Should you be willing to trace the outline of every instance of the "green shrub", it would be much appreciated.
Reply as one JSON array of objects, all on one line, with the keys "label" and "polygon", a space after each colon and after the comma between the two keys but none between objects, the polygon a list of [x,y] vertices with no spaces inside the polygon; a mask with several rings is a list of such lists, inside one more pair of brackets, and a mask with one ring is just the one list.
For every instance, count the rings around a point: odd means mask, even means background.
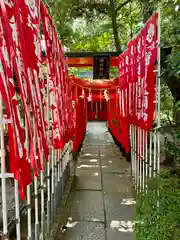
[{"label": "green shrub", "polygon": [[[180,181],[176,175],[171,175],[169,171],[162,171],[159,177],[154,178],[150,179],[147,183],[147,191],[143,193],[138,194],[136,201],[136,213],[134,226],[134,230],[138,240],[180,240]],[[159,201],[159,207],[157,206]]]}]

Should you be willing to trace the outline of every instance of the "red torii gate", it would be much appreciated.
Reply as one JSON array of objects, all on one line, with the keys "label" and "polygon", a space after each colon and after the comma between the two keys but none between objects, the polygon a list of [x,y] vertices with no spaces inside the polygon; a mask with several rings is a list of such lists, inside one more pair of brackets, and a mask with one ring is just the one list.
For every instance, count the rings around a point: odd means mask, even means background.
[{"label": "red torii gate", "polygon": [[67,61],[69,67],[79,67],[77,68],[86,67],[92,67],[94,63],[93,60],[93,56],[96,55],[109,55],[110,57],[110,65],[111,67],[115,67],[118,66],[118,53],[116,52],[97,52],[99,53],[93,52],[78,53],[74,53],[68,52],[70,53],[65,53],[65,54]]},{"label": "red torii gate", "polygon": [[[102,120],[107,120],[107,105],[106,100],[104,95],[104,91],[108,91],[108,95],[116,95],[116,89],[118,86],[118,79],[95,79],[97,80],[89,79],[85,79],[77,78],[74,76],[70,76],[69,79],[74,86],[76,86],[76,95],[77,93],[77,88],[80,96],[83,92],[88,103],[88,120],[96,120],[94,119]],[[109,67],[114,67],[118,66],[118,52],[88,52],[74,53],[70,52],[65,54],[68,67],[74,67],[78,68],[87,67],[94,67],[94,71],[102,71],[101,69],[97,69],[96,62],[94,58],[95,56],[103,59],[104,61],[108,60],[108,63],[104,66],[106,73],[109,72]],[[108,76],[109,74],[104,74],[104,77]]]}]

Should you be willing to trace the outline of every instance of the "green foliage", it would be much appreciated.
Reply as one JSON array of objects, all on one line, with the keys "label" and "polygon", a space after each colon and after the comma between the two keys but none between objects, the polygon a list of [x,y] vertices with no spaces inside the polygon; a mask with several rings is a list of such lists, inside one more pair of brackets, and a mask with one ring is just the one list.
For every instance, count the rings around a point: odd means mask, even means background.
[{"label": "green foliage", "polygon": [[[128,42],[131,38],[136,36],[138,32],[143,25],[141,20],[146,20],[152,14],[153,10],[157,10],[158,2],[161,10],[161,44],[163,48],[171,48],[171,53],[165,61],[168,60],[167,64],[162,63],[163,71],[168,73],[169,77],[173,75],[180,76],[180,33],[179,29],[180,23],[180,17],[179,0],[171,0],[173,1],[163,0],[160,1],[156,0],[142,0],[138,1],[136,0],[128,1],[116,0],[102,2],[97,0],[93,1],[63,0],[44,0],[50,10],[59,33],[63,44],[66,46],[69,51],[114,51],[117,47],[114,42],[114,34],[111,16],[114,10],[111,7],[110,2],[113,2],[115,6],[115,10],[119,9],[119,11],[113,13],[117,15],[116,17],[119,39],[119,44],[121,45],[121,49],[124,50]],[[128,2],[121,9],[120,7],[124,2]]]},{"label": "green foliage", "polygon": [[[180,179],[176,176],[172,176],[169,171],[162,171],[159,177],[154,178],[150,179],[147,183],[148,188],[146,193],[142,192],[137,196],[136,205],[136,214],[134,228],[137,237],[136,240],[176,240],[180,239],[180,200]],[[157,202],[159,203],[157,206]]]},{"label": "green foliage", "polygon": [[73,26],[74,28],[74,39],[71,45],[66,46],[72,51],[79,52],[84,51],[82,52],[89,51],[110,51],[112,50],[113,40],[111,32],[108,31],[108,27],[107,29],[105,29],[106,23],[105,19],[104,22],[100,22],[95,18],[93,22],[94,23],[88,22],[84,18],[80,18],[75,21]]},{"label": "green foliage", "polygon": [[[118,45],[120,45],[121,52],[125,50],[130,39],[135,37],[143,26],[143,23],[152,15],[153,11],[157,11],[159,5],[161,12],[161,45],[162,49],[161,58],[161,68],[162,72],[161,81],[167,84],[173,95],[174,100],[179,96],[180,74],[180,32],[179,28],[180,24],[180,4],[179,0],[139,0],[141,1],[133,0],[129,1],[125,0],[119,0],[101,1],[97,0],[93,1],[65,0],[44,0],[48,7],[58,30],[61,41],[68,51],[114,51],[118,50]],[[163,118],[171,119],[172,114],[167,100],[164,97],[165,103],[162,103],[163,107]],[[116,25],[113,22],[113,16],[115,16]],[[165,105],[169,106],[166,111]]]},{"label": "green foliage", "polygon": [[[111,14],[116,14],[115,10],[121,9],[117,13],[117,25],[120,38],[119,44],[125,47],[129,40],[137,31],[136,25],[140,24],[139,23],[140,17],[139,5],[137,1],[118,1],[120,0],[114,1],[116,9],[112,9],[109,1],[104,3],[100,1],[89,1],[67,0],[44,0],[47,5],[48,5],[59,33],[63,44],[67,47],[69,51],[115,51],[117,47],[114,42],[113,28],[112,23]],[[126,2],[129,2],[121,8],[119,7]],[[77,22],[79,23],[77,28]]]},{"label": "green foliage", "polygon": [[[180,163],[180,146],[177,146],[179,145],[174,143],[176,142],[171,142],[167,140],[169,139],[165,138],[165,148],[168,153],[177,158],[175,158],[176,163]],[[180,135],[178,133],[176,136],[176,140],[179,139]]]},{"label": "green foliage", "polygon": [[[73,75],[77,77],[79,77],[81,73],[90,72],[88,71],[93,71],[93,68],[92,67],[80,68],[71,67],[67,70],[69,71],[69,75]],[[118,69],[116,67],[112,67],[111,69],[110,67],[110,78],[117,78],[118,76]]]},{"label": "green foliage", "polygon": [[113,67],[111,68],[110,69],[110,78],[117,78],[118,76],[118,68],[117,67]]},{"label": "green foliage", "polygon": [[162,17],[161,24],[161,30],[162,34],[161,43],[162,47],[171,47],[172,51],[168,59],[168,64],[171,69],[170,73],[168,74],[171,76],[174,74],[179,77],[180,77],[180,27],[179,29],[180,23],[180,9],[176,7],[179,6],[180,2],[178,1],[170,1],[164,0],[162,1],[161,2],[161,19]]},{"label": "green foliage", "polygon": [[86,72],[93,71],[92,67],[79,68],[73,67],[71,67],[68,69],[69,75],[73,75],[77,77],[79,77],[79,76],[83,71],[83,73]]},{"label": "green foliage", "polygon": [[168,123],[169,124],[173,123],[173,107],[174,109],[173,98],[171,92],[167,85],[168,84],[162,83],[161,86],[161,116],[160,114],[161,118],[161,122],[163,125]]}]

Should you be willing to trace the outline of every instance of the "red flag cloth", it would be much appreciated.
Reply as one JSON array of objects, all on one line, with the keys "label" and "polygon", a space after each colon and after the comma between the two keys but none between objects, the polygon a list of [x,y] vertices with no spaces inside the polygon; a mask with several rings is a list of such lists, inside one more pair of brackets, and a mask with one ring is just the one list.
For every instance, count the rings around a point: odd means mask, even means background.
[{"label": "red flag cloth", "polygon": [[[24,107],[26,119],[27,126],[27,131],[29,134],[29,144],[30,148],[29,149],[30,153],[29,154],[32,166],[34,170],[36,177],[38,174],[35,157],[36,151],[36,147],[34,148],[33,144],[32,125],[31,127],[30,117],[27,104],[28,103],[32,105],[34,122],[37,125],[39,121],[37,117],[37,106],[41,105],[34,103],[38,101],[34,97],[34,93],[37,87],[33,87],[32,81],[30,81],[31,77],[28,73],[28,63],[27,59],[26,52],[24,37],[22,27],[21,16],[17,13],[19,9],[19,2],[15,0],[14,4],[6,3],[7,12],[9,19],[6,20],[6,30],[8,27],[8,31],[5,32],[9,34],[7,39],[10,46],[9,51],[13,52],[13,58],[12,56],[14,72],[17,79],[18,85],[20,92],[22,102]],[[38,152],[41,152],[41,147],[42,146],[38,145]],[[31,97],[31,101],[29,101],[28,93],[30,93]],[[47,152],[44,148],[45,156]],[[31,90],[27,93],[27,89]],[[44,145],[46,141],[42,141]],[[40,168],[42,170],[42,163]],[[25,22],[24,25],[28,23]],[[38,125],[36,128],[38,129]],[[10,24],[7,23],[10,22]]]},{"label": "red flag cloth", "polygon": [[119,67],[119,85],[120,89],[126,89],[128,87],[129,77],[129,52],[127,49],[125,52],[120,55],[118,59]]},{"label": "red flag cloth", "polygon": [[122,90],[119,92],[119,96],[116,97],[118,97],[117,102],[117,116],[119,120],[119,124],[121,129],[122,134],[122,138],[121,143],[124,148],[126,152],[127,153],[128,153],[130,149],[129,148],[129,129],[128,112],[128,105],[126,103],[128,100],[127,88],[126,90]]},{"label": "red flag cloth", "polygon": [[[145,130],[149,130],[152,128],[152,124],[154,117],[153,110],[154,112],[155,90],[154,92],[155,82],[155,76],[153,71],[154,65],[157,59],[157,25],[158,15],[156,12],[147,22],[145,26],[141,31],[136,39],[129,42],[127,50],[119,56],[119,86],[121,93],[122,103],[126,105],[128,120],[129,124],[133,124]],[[127,93],[124,92],[124,89],[127,89]],[[127,72],[127,66],[128,65],[129,69]],[[126,95],[127,99],[123,97]]]},{"label": "red flag cloth", "polygon": [[128,88],[128,120],[130,124],[135,124],[136,120],[135,116],[136,114],[135,109],[136,95],[136,91],[137,73],[137,41],[135,40],[131,40],[128,45],[129,51],[129,71]]},{"label": "red flag cloth", "polygon": [[[55,149],[63,149],[64,147],[64,141],[63,136],[65,135],[65,131],[64,127],[65,123],[65,110],[67,109],[65,106],[64,99],[65,95],[64,90],[62,91],[63,80],[63,76],[62,72],[60,73],[61,70],[59,68],[61,64],[57,59],[57,55],[56,51],[58,51],[59,47],[57,41],[57,36],[51,19],[48,14],[47,10],[44,5],[44,4],[41,3],[41,15],[43,32],[45,37],[46,43],[47,65],[49,74],[47,79],[48,81],[50,100],[50,105],[52,113],[52,139],[53,145]],[[60,54],[59,51],[58,54]],[[58,92],[57,90],[58,87]]]},{"label": "red flag cloth", "polygon": [[87,107],[87,102],[84,101],[84,99],[80,99],[75,109],[76,113],[75,127],[75,131],[73,143],[73,151],[76,152],[78,151],[84,136],[86,131],[87,112],[86,105]]},{"label": "red flag cloth", "polygon": [[149,64],[155,64],[155,63],[157,59],[157,33],[158,17],[158,13],[155,13],[147,22],[145,26],[146,32],[146,54],[145,52],[146,58],[146,69]]},{"label": "red flag cloth", "polygon": [[98,112],[98,120],[103,121],[107,121],[107,111],[103,110],[105,111]]},{"label": "red flag cloth", "polygon": [[132,40],[128,43],[128,47],[129,51],[128,50],[129,56],[129,78],[128,82],[131,82],[132,83],[137,81],[137,42],[135,38],[134,40]]},{"label": "red flag cloth", "polygon": [[[31,98],[35,97],[34,98],[34,108],[35,106],[34,113],[36,109],[36,116],[37,118],[35,123],[36,125],[36,130],[37,138],[40,138],[40,141],[37,141],[37,152],[42,156],[42,148],[43,148],[46,160],[48,160],[49,151],[48,146],[47,133],[45,117],[43,110],[44,110],[45,101],[42,101],[42,94],[41,90],[43,90],[43,85],[40,76],[41,52],[41,39],[39,34],[40,30],[40,10],[38,12],[40,1],[36,0],[32,2],[25,0],[20,1],[16,0],[16,7],[23,12],[21,19],[16,16],[18,20],[19,25],[19,29],[22,24],[21,20],[22,20],[24,24],[22,29],[25,45],[28,52],[25,58],[27,59],[28,69],[30,77],[31,82],[29,82],[29,87],[31,91]],[[43,167],[42,158],[41,160],[41,170]],[[42,147],[41,145],[42,142]]]},{"label": "red flag cloth", "polygon": [[145,130],[150,130],[153,125],[155,105],[154,103],[155,99],[155,87],[156,79],[154,71],[154,65],[157,58],[157,36],[156,32],[157,24],[157,14],[156,12],[148,22],[147,22],[138,39],[138,44],[137,48],[139,53],[137,60],[138,64],[138,91],[137,104],[138,102],[137,117],[137,126]]},{"label": "red flag cloth", "polygon": [[[36,164],[35,155],[35,147],[34,149],[32,130],[33,128],[30,121],[30,113],[29,113],[27,104],[29,101],[27,93],[28,86],[27,83],[29,78],[28,75],[26,67],[26,57],[23,50],[24,50],[23,45],[23,35],[21,30],[20,32],[20,25],[22,29],[22,23],[20,22],[20,18],[18,14],[17,13],[17,9],[19,9],[16,4],[12,6],[11,6],[7,4],[7,12],[9,13],[9,17],[13,18],[14,20],[11,24],[12,31],[10,31],[10,35],[8,39],[9,43],[9,45],[13,46],[14,54],[13,64],[15,75],[17,79],[21,97],[25,111],[27,124],[27,131],[29,134],[29,144],[30,148],[29,148],[31,164],[34,170],[36,176],[38,176],[38,172]],[[36,116],[35,114],[32,116]],[[38,121],[33,121],[36,122]]]},{"label": "red flag cloth", "polygon": [[89,113],[88,111],[88,120],[91,121],[95,120],[96,118],[96,112],[94,112],[90,111]]},{"label": "red flag cloth", "polygon": [[[10,57],[8,45],[5,38],[6,34],[10,33],[7,23],[7,12],[5,7],[4,2],[0,1],[2,13],[1,11],[0,26],[0,30],[1,34],[0,41],[0,57],[1,61],[0,76],[0,88],[3,99],[5,102],[7,110],[7,115],[9,119],[11,119],[12,123],[8,125],[8,131],[10,151],[10,166],[11,170],[14,174],[15,179],[17,179],[19,184],[20,191],[20,195],[23,200],[24,196],[24,187],[25,187],[32,182],[31,172],[29,164],[26,159],[26,150],[24,146],[25,141],[24,136],[24,130],[20,121],[19,115],[20,116],[17,97],[13,77],[12,70],[12,62],[10,61]],[[10,38],[10,35],[7,36]]]},{"label": "red flag cloth", "polygon": [[125,118],[121,115],[119,102],[118,99],[110,99],[108,102],[108,125],[112,133],[119,143],[120,143],[127,153],[130,151],[129,144],[129,128],[127,120],[127,118]]},{"label": "red flag cloth", "polygon": [[[9,139],[11,147],[10,160],[11,158],[11,168],[19,184],[21,191],[21,197],[24,193],[23,188],[32,181],[30,167],[27,158],[29,158],[35,174],[38,177],[38,169],[43,170],[43,151],[47,161],[49,154],[47,120],[46,116],[47,112],[45,97],[45,90],[46,84],[50,85],[50,94],[53,123],[52,130],[53,134],[53,143],[55,148],[63,148],[64,141],[68,141],[72,137],[74,129],[74,122],[72,112],[72,102],[71,87],[67,80],[67,63],[64,58],[64,52],[61,44],[58,39],[58,35],[52,22],[43,4],[38,0],[32,1],[22,0],[6,1],[0,0],[1,9],[0,26],[1,35],[0,40],[0,45],[2,49],[0,51],[1,63],[0,82],[1,92],[7,108],[7,113],[13,123],[8,127],[11,132]],[[48,74],[47,81],[43,81],[40,75],[40,66],[42,62],[40,31],[40,11],[41,13],[43,29],[45,34],[46,42]],[[16,93],[17,88],[21,99],[25,115],[26,139],[30,145],[25,148],[25,130],[22,126],[19,116],[19,108]],[[14,80],[16,80],[16,87],[14,81]]]},{"label": "red flag cloth", "polygon": [[46,42],[47,58],[49,72],[49,76],[48,81],[51,86],[51,101],[53,120],[53,146],[56,148],[63,148],[65,143],[73,134],[73,129],[72,104],[72,99],[71,88],[70,84],[67,80],[67,63],[64,57],[64,52],[61,44],[58,38],[58,35],[53,24],[51,19],[48,14],[47,10],[43,4],[41,4],[41,12],[43,32],[44,32]]},{"label": "red flag cloth", "polygon": [[155,91],[156,79],[156,75],[154,69],[154,64],[150,64],[148,68],[146,83],[144,85],[144,89],[143,94],[144,92],[143,99],[143,104],[142,108],[143,114],[143,121],[141,126],[143,129],[148,131],[149,130],[153,128],[153,124],[155,108]]}]

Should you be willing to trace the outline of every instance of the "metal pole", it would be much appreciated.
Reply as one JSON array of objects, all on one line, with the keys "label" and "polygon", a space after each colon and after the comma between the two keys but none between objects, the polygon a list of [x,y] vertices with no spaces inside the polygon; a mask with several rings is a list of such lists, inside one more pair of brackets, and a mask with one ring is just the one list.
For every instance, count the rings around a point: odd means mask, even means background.
[{"label": "metal pole", "polygon": [[142,187],[142,160],[143,162],[142,157],[142,130],[143,129],[139,128],[139,144],[138,142],[139,148],[139,163],[140,161],[139,166],[139,171],[140,169],[139,174],[140,181],[139,184],[139,189],[141,193]]},{"label": "metal pole", "polygon": [[[160,107],[161,109],[160,101],[161,101],[160,97],[161,79],[160,80],[161,74],[161,67],[160,63],[161,63],[160,47],[161,29],[161,14],[160,5],[159,3],[158,10],[158,20],[157,29],[158,27],[157,36],[158,52],[157,71],[157,104],[157,126],[159,129],[161,124],[160,113]],[[160,167],[160,135],[158,131],[157,138],[157,168],[157,172],[159,175]]]},{"label": "metal pole", "polygon": [[27,212],[28,224],[27,228],[28,226],[28,240],[32,240],[32,227],[31,223],[32,225],[31,220],[31,185],[28,185],[27,188]]},{"label": "metal pole", "polygon": [[[139,155],[138,157],[139,151],[139,127],[135,126],[135,148],[136,164],[136,188],[138,194],[139,188]],[[135,101],[135,113],[137,113],[137,108],[138,100],[137,102],[138,90],[138,86],[137,81],[134,86],[134,90],[136,98]]]},{"label": "metal pole", "polygon": [[148,175],[148,169],[149,165],[148,158],[148,133],[149,132],[145,131],[145,188],[147,191],[147,187]]},{"label": "metal pole", "polygon": [[50,186],[50,159],[51,159],[49,156],[49,160],[47,164],[47,234],[51,233],[50,232],[50,227],[51,211],[51,199],[50,195],[51,197]]},{"label": "metal pole", "polygon": [[51,187],[52,185],[51,190],[51,223],[53,223],[54,219],[54,188],[55,190],[54,181],[54,163],[55,151],[52,147],[51,165]]},{"label": "metal pole", "polygon": [[3,117],[3,101],[1,91],[0,94],[0,119],[2,122],[2,124],[0,124],[0,128],[1,144],[0,148],[1,166],[1,173],[2,191],[2,205],[3,229],[3,238],[5,239],[9,239],[8,234],[8,226],[7,209],[7,202],[6,193],[7,195],[6,188],[6,181],[5,174],[6,170],[5,163],[5,151],[4,138],[4,134]]},{"label": "metal pole", "polygon": [[140,160],[141,162],[140,155],[140,149],[141,143],[140,145],[141,138],[140,134],[141,130],[138,126],[137,128],[138,133],[137,148],[137,153],[138,167],[137,183],[137,192],[139,192],[141,188],[141,173],[140,166],[141,168]]},{"label": "metal pole", "polygon": [[130,136],[130,142],[131,156],[131,165],[132,173],[131,171],[132,177],[133,183],[134,181],[134,164],[133,151],[134,151],[133,146],[133,127],[131,124],[129,128]]},{"label": "metal pole", "polygon": [[[49,150],[50,153],[48,157],[47,168],[47,231],[46,231],[48,235],[50,232],[50,228],[51,210],[51,198],[50,181],[50,169],[51,157],[51,152],[52,144],[50,140],[50,116],[49,112],[51,111],[50,106],[49,88],[49,83],[48,78],[49,80],[49,74],[50,72],[48,62],[47,65],[48,70],[47,83],[47,107],[46,111],[48,127],[47,134],[49,145]],[[52,136],[52,132],[51,130],[51,134]]]},{"label": "metal pole", "polygon": [[56,215],[56,211],[57,201],[57,183],[58,179],[57,174],[57,150],[53,150],[55,151],[54,155],[55,153],[54,160],[54,214],[53,212],[55,218]]},{"label": "metal pole", "polygon": [[145,142],[145,132],[146,131],[142,130],[142,190],[144,190],[145,175],[145,160],[146,162],[145,155],[145,146],[144,148]]},{"label": "metal pole", "polygon": [[60,183],[60,151],[62,150],[58,150],[58,154],[57,167],[57,191],[58,197],[58,201],[59,203],[61,198]]},{"label": "metal pole", "polygon": [[[161,67],[160,62],[161,64],[160,46],[161,28],[160,23],[161,25],[161,17],[160,2],[158,5],[158,15],[157,32],[157,55],[157,70],[156,79],[157,85],[156,83],[157,89],[156,87],[157,101],[157,111],[156,115],[157,119],[157,127],[160,128],[161,122],[160,115],[160,111],[161,105],[160,104],[161,98],[160,100],[160,96],[161,78],[160,80],[161,72]],[[157,168],[157,175],[159,181],[160,167],[160,134],[161,133],[157,132]],[[157,194],[157,207],[159,211],[159,189],[158,187]]]},{"label": "metal pole", "polygon": [[34,186],[35,202],[35,240],[39,240],[39,224],[38,209],[38,185],[37,178],[38,177],[34,176]]},{"label": "metal pole", "polygon": [[[27,239],[30,240],[32,240],[32,226],[31,211],[32,210],[31,205],[31,185],[28,185],[27,188],[27,215],[28,231],[28,235]],[[26,139],[27,149],[28,151],[28,133],[27,122],[25,118],[25,133]],[[29,162],[29,153],[27,150],[27,158]]]},{"label": "metal pole", "polygon": [[[28,234],[27,238],[28,240],[32,240],[32,222],[31,213],[32,209],[31,202],[31,186],[33,185],[28,185],[26,189],[27,195],[27,222]],[[25,117],[25,132],[26,146],[27,156],[26,156],[29,163],[30,163],[29,154],[29,137],[27,120]],[[27,93],[27,85],[26,87],[26,95]]]},{"label": "metal pole", "polygon": [[137,127],[135,126],[133,126],[134,130],[134,154],[135,168],[135,189],[137,189],[137,171],[138,173],[137,168],[137,164],[138,166],[137,161]]},{"label": "metal pole", "polygon": [[42,170],[40,173],[41,189],[41,240],[45,239],[44,238],[44,231],[45,229],[44,230],[45,219],[45,215],[44,208],[45,210],[44,203],[44,173]]},{"label": "metal pole", "polygon": [[[39,223],[38,208],[38,180],[36,176],[34,176],[34,186],[35,202],[35,240],[39,240]],[[34,136],[34,149],[36,154],[36,143],[37,145],[36,141],[37,139],[36,128],[35,123],[33,120]],[[35,156],[36,158],[36,155]]]},{"label": "metal pole", "polygon": [[19,195],[18,182],[19,181],[15,180],[14,181],[15,186],[14,184],[15,194],[15,207],[16,223],[16,238],[17,240],[21,240],[20,225],[20,210],[19,199]]},{"label": "metal pole", "polygon": [[60,190],[61,198],[62,200],[62,195],[63,197],[62,192],[62,155],[63,151],[60,151],[60,161],[59,165],[60,177],[59,175],[60,179]]},{"label": "metal pole", "polygon": [[63,156],[61,162],[61,168],[62,178],[61,183],[62,181],[61,187],[62,191],[62,195],[63,197],[64,189],[64,149],[62,155],[63,153]]},{"label": "metal pole", "polygon": [[154,140],[154,144],[153,159],[153,177],[156,177],[157,171],[157,154],[156,156],[157,152],[157,131],[155,130],[153,134]]},{"label": "metal pole", "polygon": [[152,176],[153,169],[152,164],[152,142],[153,134],[151,131],[149,136],[150,138],[149,154],[149,178],[153,177]]}]

